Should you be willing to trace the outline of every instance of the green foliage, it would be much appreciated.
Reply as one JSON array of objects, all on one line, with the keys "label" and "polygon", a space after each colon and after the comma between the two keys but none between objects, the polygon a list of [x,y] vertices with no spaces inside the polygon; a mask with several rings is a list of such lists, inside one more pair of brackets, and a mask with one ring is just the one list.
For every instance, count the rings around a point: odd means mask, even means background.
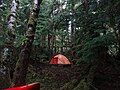
[{"label": "green foliage", "polygon": [[115,40],[113,36],[111,35],[102,35],[104,36],[100,36],[95,38],[91,40],[86,42],[81,50],[81,55],[83,59],[83,60],[87,60],[88,62],[99,58],[101,52],[102,54],[103,51],[106,52],[108,51],[108,46],[110,46],[114,44]]},{"label": "green foliage", "polygon": [[[34,40],[33,46],[37,47],[36,49],[33,47],[31,58],[33,62],[43,62],[48,63],[50,56],[51,58],[53,54],[59,53],[63,53],[68,51],[70,59],[73,59],[70,61],[76,60],[75,62],[79,64],[83,61],[90,63],[96,61],[94,60],[98,60],[107,54],[108,56],[108,53],[111,57],[114,56],[116,60],[116,58],[119,54],[120,50],[120,0],[43,0],[42,4],[40,8],[40,11],[36,29],[36,32]],[[18,48],[25,42],[27,41],[25,35],[27,28],[28,19],[30,14],[30,9],[32,8],[33,0],[20,0],[20,6],[19,11],[17,15],[17,20],[15,30],[16,28],[16,34],[15,47]],[[5,40],[7,31],[7,17],[10,10],[11,9],[8,9],[12,0],[3,0],[3,7],[0,7],[0,45],[4,45]],[[28,82],[32,82],[37,81],[41,82],[39,78],[42,78],[35,72],[31,72],[28,76]],[[83,78],[75,89],[76,90],[87,88],[88,88],[84,79]],[[73,88],[76,84],[76,80],[72,81],[65,86],[70,86],[71,83],[74,83],[69,87],[65,87],[68,88]],[[44,78],[43,82],[47,82],[45,81],[50,79],[46,77],[47,78]],[[71,52],[75,52],[74,56],[73,54],[72,56]],[[88,3],[84,1],[89,1]]]},{"label": "green foliage", "polygon": [[[63,51],[70,49],[73,45],[80,45],[82,46],[74,49],[78,57],[81,58],[86,61],[90,61],[99,57],[99,52],[103,52],[104,51],[98,49],[101,47],[105,47],[107,51],[106,52],[112,55],[112,54],[116,56],[119,51],[119,39],[120,15],[120,10],[119,12],[120,5],[120,1],[118,0],[107,0],[109,1],[102,0],[96,1],[98,0],[90,0],[88,5],[83,2],[86,0],[44,0],[40,8],[41,9],[39,14],[38,23],[37,25],[35,39],[33,44],[43,46],[54,51],[54,48],[59,49],[63,47],[69,49],[64,49]],[[26,41],[25,38],[25,33],[27,29],[27,25],[28,19],[30,12],[32,1],[30,0],[20,0],[20,5],[17,22],[16,23],[16,37],[15,46],[18,47],[22,45],[22,43]],[[6,28],[6,18],[9,12],[9,6],[10,2],[11,1],[8,0],[4,1],[4,8],[0,8],[0,15],[3,17],[0,17],[0,21],[2,24],[3,31],[0,34],[0,45],[4,44],[5,34],[7,29]],[[56,53],[61,51],[57,50],[56,49]]]},{"label": "green foliage", "polygon": [[5,38],[5,33],[7,28],[6,25],[7,25],[6,22],[7,19],[5,18],[8,16],[9,10],[10,9],[8,9],[10,4],[10,0],[4,0],[6,1],[3,0],[2,6],[0,8],[0,17],[1,15],[0,20],[0,45],[4,45],[4,41],[6,37]]},{"label": "green foliage", "polygon": [[[119,4],[119,1],[113,3],[112,2],[111,0],[107,1],[108,2],[101,0],[98,2],[95,0],[91,0],[89,3],[89,7],[87,12],[85,12],[85,9],[84,4],[79,5],[75,11],[76,11],[75,17],[76,19],[76,27],[77,29],[75,35],[76,36],[75,39],[76,41],[73,43],[76,45],[81,45],[81,48],[76,49],[76,50],[78,57],[82,58],[82,60],[84,60],[88,62],[95,61],[93,60],[98,60],[98,59],[103,56],[100,56],[106,53],[117,55],[118,50],[117,43],[118,43],[117,38],[119,37],[115,36],[119,34],[115,31],[120,28],[116,28],[116,25],[119,24],[117,19],[114,18],[117,18],[119,15],[117,13],[113,14],[115,8],[113,8],[116,4],[118,2]],[[113,5],[112,7],[110,6]],[[112,11],[109,10],[111,9]],[[118,9],[117,7],[116,9]]]},{"label": "green foliage", "polygon": [[[98,59],[102,53],[109,53],[111,56],[112,54],[116,55],[118,51],[118,36],[117,30],[119,29],[118,24],[119,26],[119,12],[116,12],[114,11],[119,9],[119,1],[117,0],[114,3],[110,0],[106,1],[102,0],[98,1],[94,0],[90,0],[88,6],[88,10],[84,3],[84,0],[79,1],[69,0],[64,1],[54,0],[51,1],[45,0],[44,1],[41,6],[41,11],[39,17],[36,34],[36,37],[34,43],[36,45],[44,45],[49,48],[49,45],[52,50],[53,50],[55,46],[57,50],[55,51],[59,52],[59,50],[58,49],[64,46],[68,45],[72,46],[73,45],[80,45],[81,47],[76,48],[72,51],[75,51],[78,57],[85,61],[90,62]],[[65,5],[64,9],[60,9],[60,6],[64,5],[63,6]],[[116,13],[112,15],[111,13],[112,13]],[[74,32],[70,31],[70,27],[72,31]],[[53,39],[54,35],[56,37]],[[68,48],[70,47],[68,46],[67,46]],[[66,5],[65,3],[66,1]],[[70,23],[71,21],[71,25]],[[50,36],[50,40],[49,38]]]},{"label": "green foliage", "polygon": [[20,47],[25,41],[26,43],[26,37],[22,35],[18,35],[16,39],[17,42],[15,42],[15,47]]}]

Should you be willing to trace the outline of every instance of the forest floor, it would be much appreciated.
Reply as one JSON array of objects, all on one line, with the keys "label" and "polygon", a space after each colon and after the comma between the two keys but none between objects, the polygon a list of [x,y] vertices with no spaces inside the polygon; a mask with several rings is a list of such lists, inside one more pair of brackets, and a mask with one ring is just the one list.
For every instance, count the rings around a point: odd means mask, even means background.
[{"label": "forest floor", "polygon": [[[85,75],[84,71],[88,72],[87,71],[87,70],[89,67],[90,66],[86,63],[83,63],[78,66],[79,65],[66,65],[68,66],[62,65],[53,65],[37,63],[34,65],[30,65],[28,75],[29,78],[27,78],[29,83],[36,82],[40,82],[41,86],[41,89],[39,90],[88,90],[86,89],[74,89],[79,85],[80,81],[80,78],[83,78]],[[120,90],[120,65],[117,66],[117,67],[110,63],[106,62],[102,63],[100,63],[97,68],[97,69],[94,74],[94,77],[92,85],[93,89],[90,90]],[[67,87],[71,87],[72,86],[72,83],[68,83],[74,80],[78,80],[79,81],[75,84],[73,84],[74,87],[70,88],[66,88],[62,89],[61,87],[64,87],[66,85],[70,85]],[[84,75],[81,75],[82,74]]]}]

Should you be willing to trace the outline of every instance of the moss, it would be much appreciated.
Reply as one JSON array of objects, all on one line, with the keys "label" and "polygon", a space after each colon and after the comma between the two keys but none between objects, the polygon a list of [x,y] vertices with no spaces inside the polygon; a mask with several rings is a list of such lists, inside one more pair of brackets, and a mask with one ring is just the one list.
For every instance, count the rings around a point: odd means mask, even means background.
[{"label": "moss", "polygon": [[76,86],[73,90],[89,90],[89,87],[86,82],[85,79],[82,79],[78,85],[77,84],[77,88]]},{"label": "moss", "polygon": [[8,82],[8,77],[6,75],[6,77],[1,75],[0,78],[0,90],[3,90],[3,88],[8,88],[10,86],[10,82]]},{"label": "moss", "polygon": [[[29,19],[28,23],[28,29],[26,33],[26,36],[34,36],[35,32],[34,33],[35,29],[37,20],[37,17],[35,15],[38,13],[32,12]],[[31,28],[30,30],[29,28],[30,26]]]},{"label": "moss", "polygon": [[34,27],[37,21],[37,16],[36,18],[37,13],[33,12],[32,11],[28,22],[28,28],[30,24],[31,25]]},{"label": "moss", "polygon": [[26,31],[26,36],[34,36],[35,34],[35,33],[32,27],[30,28]]},{"label": "moss", "polygon": [[62,90],[73,90],[73,89],[76,85],[78,81],[78,80],[75,79],[73,80],[70,82],[69,82],[66,84],[61,88],[59,89]]},{"label": "moss", "polygon": [[28,22],[28,28],[29,26],[29,25],[34,26],[35,24],[35,20],[33,16],[30,16],[30,18]]},{"label": "moss", "polygon": [[73,80],[70,82],[69,82],[66,84],[61,88],[59,89],[62,90],[89,90],[89,86],[88,86],[86,81],[84,80],[86,79],[82,79],[79,83],[79,81],[75,79]]}]

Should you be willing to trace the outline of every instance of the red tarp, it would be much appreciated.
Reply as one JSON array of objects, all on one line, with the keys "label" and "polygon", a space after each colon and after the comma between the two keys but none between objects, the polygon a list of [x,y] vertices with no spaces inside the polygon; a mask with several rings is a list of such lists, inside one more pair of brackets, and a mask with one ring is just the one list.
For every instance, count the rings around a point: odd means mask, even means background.
[{"label": "red tarp", "polygon": [[40,90],[40,84],[38,83],[31,83],[33,84],[29,84],[24,86],[16,87],[5,89],[3,90]]},{"label": "red tarp", "polygon": [[59,54],[55,56],[51,59],[50,64],[71,64],[70,61],[63,55]]}]

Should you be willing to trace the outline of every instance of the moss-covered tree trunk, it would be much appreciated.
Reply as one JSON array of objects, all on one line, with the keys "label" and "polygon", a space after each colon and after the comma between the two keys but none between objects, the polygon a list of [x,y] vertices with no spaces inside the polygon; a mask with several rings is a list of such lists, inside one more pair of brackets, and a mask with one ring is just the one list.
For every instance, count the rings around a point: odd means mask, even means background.
[{"label": "moss-covered tree trunk", "polygon": [[5,71],[4,73],[6,77],[6,79],[8,79],[6,83],[10,83],[11,81],[10,74],[10,70],[11,72],[13,65],[14,59],[13,55],[14,57],[14,49],[15,35],[15,25],[17,17],[17,13],[19,4],[19,1],[17,0],[13,0],[11,6],[10,12],[7,18],[8,28],[6,36],[5,44],[2,51],[1,60],[2,61],[1,66],[5,68],[2,68],[6,70]]},{"label": "moss-covered tree trunk", "polygon": [[118,51],[117,56],[117,60],[120,60],[120,23],[119,21],[118,28]]},{"label": "moss-covered tree trunk", "polygon": [[26,32],[26,42],[24,42],[23,46],[22,44],[22,49],[19,55],[19,59],[16,65],[16,66],[13,78],[13,84],[11,84],[15,87],[16,86],[24,85],[26,82],[26,76],[29,62],[31,50],[33,41],[34,41],[35,31],[37,23],[37,20],[40,8],[40,3],[43,1],[41,0],[34,0],[34,3],[32,11],[31,11],[28,23],[28,28]]}]

